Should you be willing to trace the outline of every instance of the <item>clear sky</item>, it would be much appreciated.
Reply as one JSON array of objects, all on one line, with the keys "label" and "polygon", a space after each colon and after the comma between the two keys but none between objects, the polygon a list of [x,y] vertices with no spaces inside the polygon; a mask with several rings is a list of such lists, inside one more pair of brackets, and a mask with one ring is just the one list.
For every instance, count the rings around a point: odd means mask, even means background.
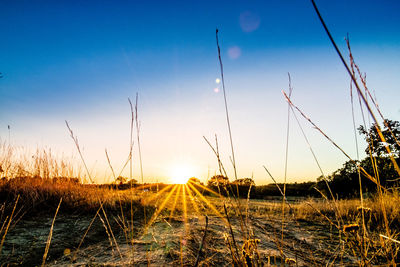
[{"label": "clear sky", "polygon": [[[348,77],[320,24],[309,0],[232,1],[2,1],[0,12],[1,37],[0,46],[0,72],[4,75],[0,80],[0,139],[8,142],[7,124],[11,126],[11,143],[28,149],[51,148],[56,153],[70,155],[76,153],[63,121],[67,120],[78,137],[85,156],[98,182],[111,180],[104,149],[108,149],[114,168],[119,170],[129,151],[130,110],[127,98],[134,99],[139,92],[139,118],[141,122],[141,142],[145,180],[169,182],[177,169],[186,170],[187,174],[204,180],[217,172],[217,160],[203,139],[203,135],[212,140],[218,135],[222,157],[232,179],[232,169],[229,160],[230,146],[224,111],[222,88],[215,80],[220,77],[214,29],[219,28],[222,59],[224,63],[227,95],[239,177],[254,177],[257,184],[271,183],[261,165],[266,165],[279,182],[284,175],[287,106],[281,91],[288,88],[287,72],[292,73],[293,101],[317,124],[352,156],[356,155],[352,124]],[[347,55],[344,37],[349,34],[354,55],[362,71],[367,73],[367,82],[374,91],[385,116],[396,121],[400,119],[399,93],[400,77],[400,1],[327,1],[316,1],[340,48]],[[315,180],[320,173],[293,117],[290,123],[288,182]],[[324,171],[328,174],[341,166],[346,159],[302,119],[301,121]],[[136,142],[134,178],[139,177]],[[357,124],[361,124],[361,118],[357,112]]]}]

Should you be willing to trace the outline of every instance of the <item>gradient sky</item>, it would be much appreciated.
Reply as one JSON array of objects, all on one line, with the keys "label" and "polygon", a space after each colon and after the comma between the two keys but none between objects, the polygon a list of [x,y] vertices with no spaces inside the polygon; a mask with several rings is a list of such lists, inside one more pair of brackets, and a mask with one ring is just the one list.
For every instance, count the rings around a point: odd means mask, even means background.
[{"label": "gradient sky", "polygon": [[[287,106],[281,91],[288,88],[287,72],[292,74],[293,100],[307,115],[352,156],[356,156],[349,91],[349,79],[315,14],[310,1],[274,0],[270,1],[2,1],[0,12],[1,37],[0,46],[0,72],[4,75],[0,82],[0,137],[3,142],[8,141],[7,125],[11,125],[11,143],[33,151],[37,148],[50,148],[57,154],[73,155],[77,153],[63,121],[67,120],[78,137],[86,159],[98,182],[111,180],[104,149],[108,149],[114,168],[119,170],[129,151],[130,110],[127,98],[134,99],[139,92],[139,118],[141,122],[141,140],[145,181],[170,181],[175,168],[190,168],[189,175],[204,180],[217,172],[217,162],[202,136],[212,139],[218,135],[222,157],[231,176],[229,137],[226,124],[221,87],[215,80],[220,77],[215,38],[215,27],[220,28],[220,43],[225,72],[227,94],[239,177],[254,177],[257,184],[272,183],[261,166],[266,165],[279,182],[284,175]],[[362,71],[367,73],[367,82],[374,91],[385,117],[400,121],[399,91],[400,77],[400,1],[359,1],[317,1],[319,8],[340,48],[347,55],[344,37],[349,34],[354,56]],[[290,126],[288,182],[315,180],[320,173],[293,117]],[[340,167],[346,159],[305,121],[301,121],[324,171],[328,174]],[[135,142],[134,177],[138,178],[137,146]],[[361,117],[357,111],[357,125],[361,124]]]}]

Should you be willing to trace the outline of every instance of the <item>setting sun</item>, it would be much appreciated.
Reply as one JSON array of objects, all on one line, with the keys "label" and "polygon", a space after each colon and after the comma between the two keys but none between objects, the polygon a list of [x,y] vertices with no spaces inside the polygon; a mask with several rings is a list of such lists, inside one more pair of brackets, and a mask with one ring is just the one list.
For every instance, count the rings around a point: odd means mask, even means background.
[{"label": "setting sun", "polygon": [[54,1],[0,1],[1,32],[0,51],[0,266],[148,266],[400,266],[400,185],[400,14],[400,1],[328,0],[290,1],[241,0],[203,1],[100,1],[88,0],[81,4],[66,0]]},{"label": "setting sun", "polygon": [[187,165],[176,165],[171,168],[170,177],[172,183],[177,184],[186,184],[189,178],[193,176],[194,176],[195,172],[193,166]]}]

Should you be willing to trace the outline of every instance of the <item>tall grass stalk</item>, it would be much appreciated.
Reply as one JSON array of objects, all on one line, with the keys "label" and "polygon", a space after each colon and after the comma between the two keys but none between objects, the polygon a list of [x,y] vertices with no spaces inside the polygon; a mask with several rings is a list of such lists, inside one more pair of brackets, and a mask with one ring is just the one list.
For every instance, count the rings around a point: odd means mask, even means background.
[{"label": "tall grass stalk", "polygon": [[276,186],[278,189],[283,198],[285,203],[287,203],[287,204],[291,210],[292,210],[291,206],[287,199],[285,194],[282,190],[278,184],[275,179],[266,167],[263,164],[263,167],[273,181]]},{"label": "tall grass stalk", "polygon": [[144,183],[143,166],[142,160],[142,156],[140,142],[140,123],[138,119],[138,93],[136,93],[135,110],[135,120],[137,136],[137,142],[139,159],[140,173],[140,175],[142,183]]},{"label": "tall grass stalk", "polygon": [[[362,182],[360,170],[357,168],[358,177],[359,185],[360,201],[362,220],[362,240],[361,252],[362,262],[365,262],[367,254],[366,235],[367,230],[366,229],[365,221],[364,200],[362,186]],[[360,160],[358,142],[357,136],[357,132],[355,120],[354,108],[353,91],[353,83],[351,79],[350,82],[350,89],[351,107],[352,119],[355,144],[355,147],[357,159],[358,162]],[[354,65],[354,61],[351,50],[350,45],[349,38],[347,37],[346,41],[349,52],[350,62],[353,77],[354,75],[355,77]]]},{"label": "tall grass stalk", "polygon": [[378,134],[384,145],[391,159],[395,169],[398,173],[400,176],[400,169],[397,163],[393,157],[393,156],[389,147],[387,144],[386,140],[381,131],[379,125],[379,123],[373,111],[368,102],[367,98],[363,93],[361,90],[355,77],[351,71],[348,65],[344,59],[331,34],[324,21],[316,5],[314,0],[311,0],[311,1],[316,12],[330,40],[336,51],[352,80],[360,96],[368,110],[370,115],[372,118],[375,124]]},{"label": "tall grass stalk", "polygon": [[[235,180],[237,180],[237,169],[234,150],[234,146],[233,141],[229,114],[226,93],[224,76],[223,65],[221,55],[221,51],[219,43],[218,33],[218,29],[216,29],[216,42],[218,53],[218,58],[220,67],[221,79],[223,89],[223,93],[225,110],[226,119],[228,128],[231,151],[232,154],[231,161],[233,167]],[[240,201],[237,201],[238,208],[240,220],[241,233],[243,234],[247,233],[246,228],[244,224]],[[239,189],[237,184],[236,183],[237,198],[239,198]],[[244,236],[244,239],[247,239],[247,236]]]},{"label": "tall grass stalk", "polygon": [[44,267],[45,265],[46,260],[49,250],[52,238],[54,225],[56,218],[57,215],[62,202],[62,198],[61,197],[57,208],[51,225],[49,234],[47,240],[45,250],[43,257],[42,265],[40,266]]},{"label": "tall grass stalk", "polygon": [[293,103],[288,97],[284,91],[283,93],[287,101],[301,114],[303,118],[304,118],[318,131],[332,144],[338,149],[353,163],[357,165],[357,166],[363,174],[364,175],[373,182],[379,187],[383,190],[385,190],[377,181],[374,177],[369,174],[363,167],[358,164],[356,160],[355,160],[338,145],[323,131],[306,115],[295,105]]},{"label": "tall grass stalk", "polygon": [[[290,108],[299,128],[306,143],[320,171],[322,179],[327,187],[331,198],[332,198],[333,202],[333,204],[337,212],[335,213],[336,219],[338,223],[338,227],[340,230],[340,224],[344,224],[343,223],[342,217],[339,210],[337,206],[336,199],[327,180],[324,172],[315,153],[307,136],[302,126],[301,125],[299,120],[293,107],[294,106],[289,103]],[[323,197],[326,198],[326,196],[325,196],[320,192]]]},{"label": "tall grass stalk", "polygon": [[[20,195],[18,195],[16,201],[15,201],[13,209],[9,218],[8,221],[6,228],[5,228],[3,236],[1,240],[0,247],[0,256],[6,236],[8,232],[10,226],[13,219],[13,216],[20,197]],[[2,228],[1,230],[3,230],[3,226]],[[6,220],[4,221],[7,221],[7,217]],[[1,234],[2,231],[0,231]]]},{"label": "tall grass stalk", "polygon": [[[122,203],[119,190],[118,189],[119,184],[116,184],[117,191],[118,201],[120,208],[121,215],[122,229],[124,233],[126,240],[127,244],[129,245],[128,235],[127,234],[126,229],[127,229],[126,225],[125,218],[122,206]],[[117,182],[117,178],[115,174],[114,169],[112,166],[107,150],[108,149],[105,149],[105,153],[107,160],[109,166],[112,172],[113,178],[114,178],[114,182]],[[131,198],[131,202],[132,204],[132,200]]]},{"label": "tall grass stalk", "polygon": [[[364,95],[359,86],[355,76],[344,59],[332,36],[321,15],[316,5],[314,0],[311,0],[313,6],[323,27],[336,51],[340,59],[348,73],[356,88],[360,97],[361,97],[371,116],[375,124],[376,130],[388,153],[395,169],[400,176],[400,169],[396,161],[393,156],[384,136],[383,135],[380,129],[378,121],[374,113],[367,100],[367,96]],[[375,178],[377,179],[378,191],[380,201],[383,212],[384,222],[386,230],[387,236],[391,235],[389,227],[389,224],[386,213],[385,206],[383,203],[382,190],[379,180],[379,175]],[[392,247],[390,247],[390,250],[392,258],[392,264],[395,265],[394,258],[394,253]],[[379,111],[379,106],[375,105],[378,109]],[[370,98],[374,101],[372,97]]]},{"label": "tall grass stalk", "polygon": [[[80,148],[77,136],[75,136],[67,121],[65,121],[70,134],[70,137],[73,139],[75,146],[77,149],[83,163],[89,179],[90,179],[91,183],[94,184],[94,180],[92,179],[91,174],[84,159],[83,155]],[[103,205],[103,203],[99,197],[97,195],[97,200],[99,204],[99,208],[102,211],[105,218],[106,224],[103,221],[99,215],[99,217],[101,220],[103,224],[106,229],[108,227],[118,252],[122,260],[122,255],[120,251],[119,246],[115,238],[111,227],[105,212]]]},{"label": "tall grass stalk", "polygon": [[[140,173],[141,180],[142,184],[144,184],[144,180],[143,167],[142,157],[140,141],[140,123],[138,117],[138,104],[139,96],[137,92],[136,94],[135,105],[134,109],[135,113],[134,119],[135,117],[135,123],[137,140],[138,152],[139,159]],[[147,224],[147,219],[146,208],[147,207],[143,206],[144,219],[144,223]],[[131,204],[131,208],[132,232],[132,236],[133,234],[133,209]],[[131,104],[130,102],[132,114],[132,119],[133,117],[132,102]],[[148,252],[146,249],[146,257],[149,257]],[[133,244],[132,242],[132,246],[133,248]],[[133,238],[132,241],[133,243]]]},{"label": "tall grass stalk", "polygon": [[[284,231],[285,213],[285,209],[286,189],[287,175],[288,163],[289,143],[290,123],[290,105],[288,102],[287,113],[287,121],[286,142],[285,159],[284,180],[283,192],[282,203],[282,219],[281,236],[281,240],[283,243]],[[288,73],[289,87],[289,99],[290,99],[292,92],[291,78],[290,73]]]},{"label": "tall grass stalk", "polygon": [[223,65],[221,57],[221,53],[219,43],[218,33],[218,29],[216,29],[216,40],[218,52],[218,56],[220,68],[222,86],[223,90],[223,93],[225,108],[226,119],[228,128],[230,142],[231,148],[232,157],[232,161],[234,172],[235,178],[237,181],[237,173],[235,157],[233,141],[229,114],[227,100],[226,93],[224,76]]}]

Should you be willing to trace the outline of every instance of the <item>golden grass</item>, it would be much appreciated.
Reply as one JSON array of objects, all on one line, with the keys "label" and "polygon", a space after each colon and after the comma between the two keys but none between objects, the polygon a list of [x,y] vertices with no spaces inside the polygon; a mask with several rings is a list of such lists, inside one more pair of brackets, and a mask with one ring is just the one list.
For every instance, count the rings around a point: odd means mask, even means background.
[{"label": "golden grass", "polygon": [[[362,266],[378,263],[390,263],[394,265],[399,258],[398,235],[400,227],[400,197],[398,191],[382,191],[378,174],[370,175],[361,166],[357,165],[363,175],[377,184],[378,195],[363,200],[361,188],[360,190],[361,199],[338,200],[327,184],[332,199],[309,199],[304,201],[288,203],[286,196],[286,179],[290,113],[296,110],[338,149],[352,161],[356,162],[303,113],[299,108],[292,103],[291,98],[284,93],[288,104],[288,126],[286,150],[285,179],[281,202],[259,202],[239,199],[239,192],[228,192],[228,197],[205,197],[196,186],[190,184],[178,186],[169,185],[156,194],[150,194],[144,199],[144,193],[133,189],[124,191],[80,183],[79,171],[71,167],[66,159],[55,159],[50,150],[37,150],[33,156],[23,150],[14,148],[6,143],[0,143],[0,175],[5,178],[0,180],[0,202],[8,203],[2,211],[12,211],[10,216],[2,217],[0,234],[5,229],[0,247],[0,251],[18,203],[21,202],[26,210],[38,211],[43,205],[58,206],[52,223],[43,259],[43,266],[49,251],[55,219],[62,203],[61,211],[94,210],[101,220],[107,233],[112,249],[115,245],[122,260],[122,255],[106,214],[106,209],[121,213],[121,228],[126,229],[124,210],[130,211],[131,221],[133,220],[133,202],[136,210],[143,202],[157,207],[147,222],[145,218],[144,234],[163,211],[169,209],[170,220],[174,214],[182,213],[186,233],[188,215],[216,215],[225,226],[225,239],[231,255],[231,264],[239,266],[263,265],[258,248],[259,239],[251,228],[251,216],[281,216],[281,239],[275,242],[286,264],[297,264],[296,260],[286,256],[283,251],[285,224],[290,223],[286,218],[292,217],[294,223],[301,221],[325,223],[335,227],[338,239],[343,245],[340,249],[358,259],[357,263]],[[216,37],[223,90],[224,104],[231,149],[231,161],[236,180],[237,178],[235,155],[229,116],[221,56],[217,29]],[[333,40],[313,0],[312,2],[327,33],[339,55],[371,116],[378,125],[378,122],[367,100],[369,95],[364,96],[356,81],[353,62],[350,70]],[[136,120],[137,138],[140,160],[140,173],[143,180],[136,98],[135,113],[130,102],[132,116],[131,127],[130,153],[125,166],[130,163],[130,179],[132,177],[133,124]],[[67,126],[74,141],[90,181],[93,181],[82,154],[76,137],[67,122]],[[238,244],[231,222],[233,216],[240,224],[239,237],[241,234],[243,245]],[[217,157],[221,174],[227,174],[220,158],[217,139],[215,148],[206,140]],[[196,261],[197,266],[207,230],[207,225]],[[180,260],[183,265],[183,245],[181,236],[180,245]],[[129,240],[128,235],[133,234],[124,232],[128,243],[132,244],[133,255],[133,238]],[[378,134],[384,143],[386,141],[377,125]],[[395,159],[391,156],[395,169],[400,172]],[[106,151],[107,158],[115,179],[115,175]],[[288,210],[284,208],[286,204],[290,205]],[[133,222],[130,228],[133,233]],[[319,167],[317,159],[311,150]],[[335,261],[336,255],[331,263]]]},{"label": "golden grass", "polygon": [[25,209],[29,209],[33,210],[38,209],[44,205],[56,207],[60,199],[63,199],[62,211],[68,210],[73,211],[78,209],[87,210],[96,210],[99,206],[99,199],[105,208],[118,209],[121,204],[124,206],[129,204],[131,200],[138,202],[140,198],[138,194],[133,195],[126,191],[121,191],[113,189],[101,187],[94,185],[84,185],[71,180],[66,179],[62,182],[58,182],[53,179],[45,179],[37,177],[19,177],[0,181],[0,201],[12,204],[18,195],[21,199],[20,202],[23,203]]},{"label": "golden grass", "polygon": [[[320,200],[310,199],[310,200],[292,205],[296,219],[313,220],[321,217],[321,214],[331,217],[336,213],[330,200]],[[360,206],[360,199],[345,199],[343,200],[337,200],[337,204],[338,212],[345,221],[349,222],[353,221],[355,222],[360,219],[362,209]],[[382,197],[386,212],[390,223],[393,227],[398,228],[400,221],[400,208],[398,204],[400,200],[398,193],[385,193]],[[379,222],[382,222],[383,214],[382,205],[377,200],[375,196],[371,198],[365,199],[363,209],[367,220],[371,222],[375,227],[379,227]]]}]

